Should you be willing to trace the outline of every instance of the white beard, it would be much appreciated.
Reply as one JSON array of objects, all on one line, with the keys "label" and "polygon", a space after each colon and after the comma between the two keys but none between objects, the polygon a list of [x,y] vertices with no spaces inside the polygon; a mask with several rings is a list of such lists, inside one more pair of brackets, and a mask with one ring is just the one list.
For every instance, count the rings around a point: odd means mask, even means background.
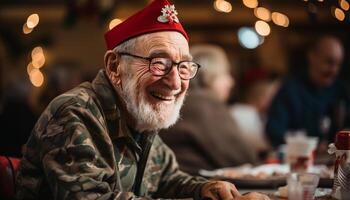
[{"label": "white beard", "polygon": [[126,104],[127,109],[130,114],[134,117],[136,121],[136,125],[135,129],[140,132],[147,131],[157,131],[161,129],[165,129],[175,124],[178,119],[180,115],[180,110],[182,106],[184,99],[184,95],[179,97],[175,101],[175,103],[171,105],[163,103],[161,103],[154,105],[150,104],[146,99],[144,91],[137,91],[137,83],[135,78],[130,75],[124,74],[126,78],[122,80],[123,86],[121,92]]}]

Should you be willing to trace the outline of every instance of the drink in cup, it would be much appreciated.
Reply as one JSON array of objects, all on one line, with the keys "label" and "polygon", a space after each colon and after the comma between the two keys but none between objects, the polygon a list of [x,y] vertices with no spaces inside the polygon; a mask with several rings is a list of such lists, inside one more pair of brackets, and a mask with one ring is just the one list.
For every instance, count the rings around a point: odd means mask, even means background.
[{"label": "drink in cup", "polygon": [[288,195],[288,200],[313,200],[314,198],[315,192],[318,185],[319,180],[319,176],[317,174],[309,173],[303,173],[299,174],[297,173],[291,173],[288,177],[287,181]]},{"label": "drink in cup", "polygon": [[299,134],[297,135],[291,135],[287,136],[286,141],[287,141],[286,150],[286,160],[290,167],[290,171],[292,172],[296,172],[303,173],[307,172],[313,164],[314,157],[314,153],[316,149],[318,138],[314,137],[308,137],[304,135]]}]

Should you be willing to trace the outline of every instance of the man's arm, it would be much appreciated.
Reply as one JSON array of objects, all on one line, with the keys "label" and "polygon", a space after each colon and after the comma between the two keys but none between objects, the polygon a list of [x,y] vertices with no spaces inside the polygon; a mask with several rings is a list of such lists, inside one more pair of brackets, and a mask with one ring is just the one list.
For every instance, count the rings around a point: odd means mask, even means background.
[{"label": "man's arm", "polygon": [[163,170],[162,176],[157,193],[152,197],[159,198],[157,197],[166,198],[187,198],[192,197],[195,199],[227,200],[248,200],[252,199],[257,200],[270,200],[266,195],[255,193],[250,193],[246,195],[242,196],[241,195],[233,184],[228,182],[222,181],[209,181],[203,178],[191,176],[179,170],[175,157],[172,151],[159,139],[154,142],[159,142],[161,143],[158,147],[160,147],[166,162],[165,167]]},{"label": "man's arm", "polygon": [[161,161],[162,171],[159,183],[158,184],[158,188],[157,192],[153,196],[156,198],[188,198],[192,197],[196,199],[200,198],[201,189],[204,184],[208,182],[205,178],[192,176],[180,170],[174,154],[172,150],[161,140],[159,136],[156,136],[154,143],[154,149],[156,156],[159,156]]}]

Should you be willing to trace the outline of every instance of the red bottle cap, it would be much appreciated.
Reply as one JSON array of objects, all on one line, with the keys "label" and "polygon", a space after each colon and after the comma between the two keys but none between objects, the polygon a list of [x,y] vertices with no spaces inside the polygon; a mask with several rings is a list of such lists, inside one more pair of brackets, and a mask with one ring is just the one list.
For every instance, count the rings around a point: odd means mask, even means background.
[{"label": "red bottle cap", "polygon": [[336,146],[338,150],[350,150],[350,130],[345,130],[337,132],[335,140],[335,146]]}]

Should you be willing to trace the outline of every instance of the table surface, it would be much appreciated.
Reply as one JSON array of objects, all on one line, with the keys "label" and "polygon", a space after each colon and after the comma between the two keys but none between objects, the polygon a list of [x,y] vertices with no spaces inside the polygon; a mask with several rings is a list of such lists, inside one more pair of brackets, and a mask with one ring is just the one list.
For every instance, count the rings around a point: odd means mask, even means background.
[{"label": "table surface", "polygon": [[[287,200],[287,198],[281,197],[280,197],[276,194],[277,190],[269,189],[243,189],[238,191],[242,194],[245,194],[251,192],[257,192],[265,194],[270,197],[271,200]],[[333,200],[333,199],[330,195],[330,189],[328,188],[318,188],[318,192],[321,191],[323,191],[323,193],[319,193],[319,196],[315,197],[315,200]]]}]

